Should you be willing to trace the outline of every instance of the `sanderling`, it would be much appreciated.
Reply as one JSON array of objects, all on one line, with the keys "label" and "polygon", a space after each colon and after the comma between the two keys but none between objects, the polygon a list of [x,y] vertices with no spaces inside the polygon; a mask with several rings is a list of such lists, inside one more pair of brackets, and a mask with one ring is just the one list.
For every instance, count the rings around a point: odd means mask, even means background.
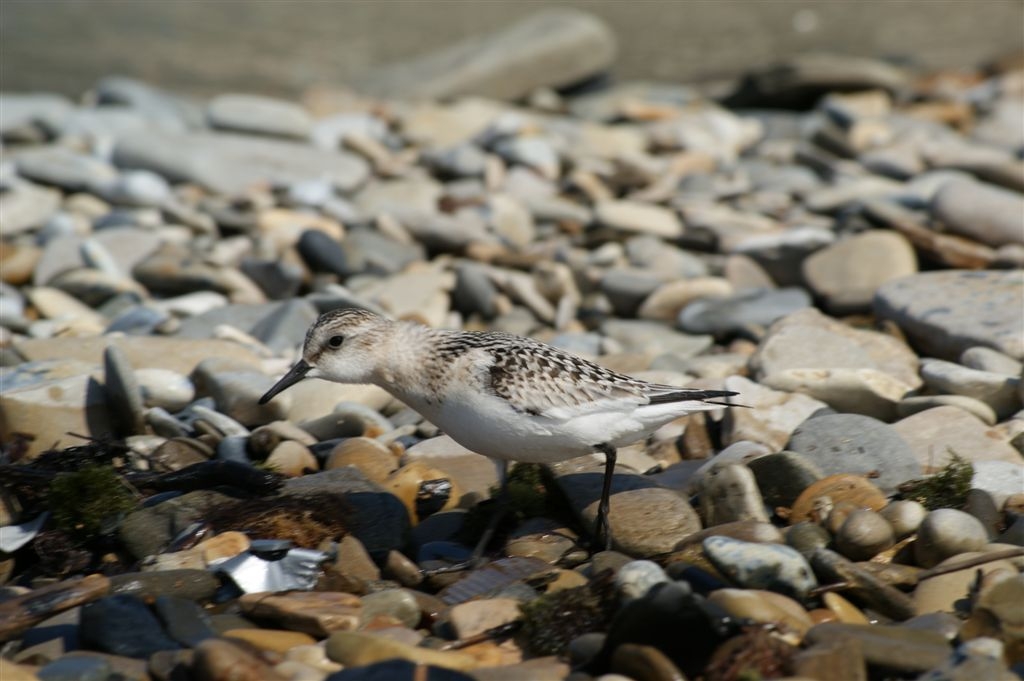
[{"label": "sanderling", "polygon": [[551,463],[598,452],[605,454],[605,473],[594,533],[596,543],[604,534],[608,548],[612,539],[608,527],[609,495],[618,447],[638,441],[673,419],[689,413],[731,405],[714,400],[737,394],[729,391],[687,389],[650,383],[616,372],[533,339],[496,332],[467,332],[436,329],[406,321],[393,321],[363,309],[347,308],[323,313],[307,332],[301,358],[260,400],[261,405],[304,378],[319,378],[343,383],[376,384],[412,408],[463,446],[496,461],[503,484],[508,461]]}]

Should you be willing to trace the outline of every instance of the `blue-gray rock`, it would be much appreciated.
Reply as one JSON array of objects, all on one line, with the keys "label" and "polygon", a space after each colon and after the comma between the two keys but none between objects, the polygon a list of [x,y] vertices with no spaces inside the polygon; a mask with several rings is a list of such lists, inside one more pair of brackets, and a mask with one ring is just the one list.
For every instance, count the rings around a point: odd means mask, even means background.
[{"label": "blue-gray rock", "polygon": [[632,317],[636,315],[637,310],[643,301],[663,283],[663,279],[647,271],[636,269],[623,269],[616,268],[607,271],[599,283],[600,289],[608,298],[611,303],[616,315],[622,317]]},{"label": "blue-gray rock", "polygon": [[954,180],[943,185],[935,195],[931,204],[932,216],[948,227],[950,231],[994,247],[1010,244],[1024,244],[1024,198],[1020,193],[984,183],[967,180]]},{"label": "blue-gray rock", "polygon": [[118,173],[112,165],[98,158],[78,153],[62,146],[45,146],[31,149],[16,156],[15,167],[19,175],[40,184],[56,186],[69,192],[90,191],[116,180]]},{"label": "blue-gray rock", "polygon": [[907,336],[910,342],[923,354],[956,361],[963,352],[973,346],[989,347],[1017,360],[1024,360],[1024,336],[1021,332],[1021,312],[1024,308],[1024,271],[969,271],[945,270],[921,273],[882,284],[876,295],[873,305],[876,316],[895,322]]},{"label": "blue-gray rock", "polygon": [[302,284],[304,271],[302,267],[296,264],[279,260],[265,260],[246,256],[240,263],[240,270],[261,289],[268,299],[275,300],[287,300],[296,296]]},{"label": "blue-gray rock", "polygon": [[63,121],[73,110],[73,104],[66,98],[60,95],[45,93],[1,93],[0,98],[0,109],[4,113],[0,118],[0,135],[6,136],[29,126],[39,126],[47,131],[52,132],[59,129]]},{"label": "blue-gray rock", "polygon": [[841,473],[872,474],[874,484],[886,493],[893,493],[902,482],[921,476],[921,469],[913,450],[891,426],[870,417],[854,414],[828,414],[809,418],[796,428],[786,448],[804,456],[828,475]]},{"label": "blue-gray rock", "polygon": [[354,228],[349,231],[341,245],[352,271],[376,274],[395,274],[406,268],[409,264],[426,259],[426,251],[422,245],[414,241],[402,243],[387,237],[375,229],[363,228]]},{"label": "blue-gray rock", "polygon": [[149,130],[119,135],[114,150],[114,163],[120,167],[151,170],[174,182],[195,182],[213,191],[228,194],[240,193],[254,185],[266,182],[283,185],[320,177],[328,177],[340,191],[351,191],[363,183],[369,175],[369,167],[362,158],[343,152],[329,152],[293,142],[225,134],[157,132]]},{"label": "blue-gray rock", "polygon": [[705,539],[702,543],[706,556],[721,573],[743,588],[771,590],[801,600],[805,599],[811,590],[817,586],[817,581],[809,564],[802,554],[794,548],[785,545],[747,542],[722,536],[713,536]]},{"label": "blue-gray rock", "polygon": [[318,314],[316,309],[309,301],[302,299],[291,299],[282,303],[252,326],[250,333],[270,348],[279,352],[292,349],[302,345],[306,331],[311,324],[316,321]]},{"label": "blue-gray rock", "polygon": [[689,333],[716,334],[736,333],[750,327],[765,327],[777,320],[797,310],[812,306],[808,292],[798,288],[786,288],[774,290],[763,289],[744,292],[730,297],[701,299],[688,305],[679,313],[678,327]]},{"label": "blue-gray rock", "polygon": [[81,634],[83,645],[88,648],[126,657],[147,658],[154,653],[163,650],[174,650],[182,648],[177,642],[168,637],[159,621],[140,598],[123,594],[106,597],[83,606],[81,616]]},{"label": "blue-gray rock", "polygon": [[146,83],[131,78],[119,76],[109,76],[100,80],[95,87],[95,94],[99,105],[124,105],[140,113],[148,120],[156,124],[159,128],[167,130],[202,129],[206,127],[203,110],[197,103],[161,90]]},{"label": "blue-gray rock", "polygon": [[308,113],[299,106],[289,101],[257,95],[228,93],[214,97],[207,106],[207,119],[211,126],[215,128],[251,134],[304,139],[309,137],[312,127],[312,121]]},{"label": "blue-gray rock", "polygon": [[217,635],[212,628],[209,616],[205,610],[192,600],[174,596],[162,595],[156,598],[154,605],[156,613],[163,623],[167,634],[182,645],[190,648],[194,647],[204,640]]}]

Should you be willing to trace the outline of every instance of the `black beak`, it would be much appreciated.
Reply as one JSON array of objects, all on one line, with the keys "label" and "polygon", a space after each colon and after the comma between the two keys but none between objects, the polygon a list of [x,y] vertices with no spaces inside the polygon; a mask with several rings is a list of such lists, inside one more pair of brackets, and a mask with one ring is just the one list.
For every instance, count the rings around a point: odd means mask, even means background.
[{"label": "black beak", "polygon": [[270,401],[274,396],[304,379],[306,374],[313,368],[303,360],[299,360],[288,372],[259,399],[258,404],[263,405]]}]

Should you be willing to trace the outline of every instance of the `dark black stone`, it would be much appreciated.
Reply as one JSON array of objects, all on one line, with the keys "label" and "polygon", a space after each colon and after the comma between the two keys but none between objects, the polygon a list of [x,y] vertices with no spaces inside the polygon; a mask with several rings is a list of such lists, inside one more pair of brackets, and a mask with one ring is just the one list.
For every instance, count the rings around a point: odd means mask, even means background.
[{"label": "dark black stone", "polygon": [[160,622],[141,599],[129,595],[114,595],[83,605],[81,617],[81,639],[85,647],[103,652],[134,658],[147,658],[157,651],[180,649],[180,645],[166,634]]},{"label": "dark black stone", "polygon": [[344,251],[338,242],[320,230],[310,229],[303,232],[297,243],[297,249],[304,262],[315,272],[323,272],[335,274],[343,278],[353,274]]}]

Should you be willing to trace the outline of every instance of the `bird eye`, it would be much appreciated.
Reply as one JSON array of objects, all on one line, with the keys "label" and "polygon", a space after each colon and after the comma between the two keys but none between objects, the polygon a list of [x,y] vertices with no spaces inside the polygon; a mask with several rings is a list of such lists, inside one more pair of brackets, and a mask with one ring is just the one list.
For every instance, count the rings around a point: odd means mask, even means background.
[{"label": "bird eye", "polygon": [[332,348],[337,348],[341,346],[344,340],[342,336],[338,335],[330,338],[328,342]]}]

